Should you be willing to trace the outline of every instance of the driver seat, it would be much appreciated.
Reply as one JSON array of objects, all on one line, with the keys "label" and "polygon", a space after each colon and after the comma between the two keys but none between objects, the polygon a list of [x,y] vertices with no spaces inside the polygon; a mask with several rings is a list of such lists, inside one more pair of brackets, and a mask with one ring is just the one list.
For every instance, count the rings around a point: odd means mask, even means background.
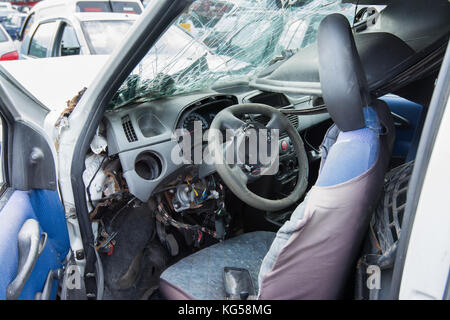
[{"label": "driver seat", "polygon": [[321,146],[322,158],[318,180],[287,222],[275,233],[262,231],[243,234],[199,251],[181,260],[164,271],[160,278],[160,290],[166,299],[225,299],[223,276],[223,267],[240,267],[248,270],[261,299],[336,299],[341,298],[349,276],[353,270],[372,212],[382,188],[383,181],[390,157],[394,139],[394,125],[387,105],[383,102],[370,97],[366,78],[355,45],[350,25],[345,17],[339,14],[332,14],[322,21],[318,31],[319,69],[323,97],[334,124],[328,131]]}]

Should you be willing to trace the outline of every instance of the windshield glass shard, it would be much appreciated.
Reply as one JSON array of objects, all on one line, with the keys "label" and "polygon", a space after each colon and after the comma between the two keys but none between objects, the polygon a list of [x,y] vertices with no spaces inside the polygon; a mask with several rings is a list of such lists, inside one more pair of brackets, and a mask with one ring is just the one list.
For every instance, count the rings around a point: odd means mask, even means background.
[{"label": "windshield glass shard", "polygon": [[197,0],[181,15],[152,48],[122,85],[111,101],[110,108],[117,108],[133,102],[143,102],[174,95],[207,89],[214,85],[239,80],[247,81],[272,64],[285,58],[315,42],[318,25],[325,16],[334,12],[343,13],[350,21],[354,14],[354,4],[344,4],[337,0],[234,0],[225,1]]}]

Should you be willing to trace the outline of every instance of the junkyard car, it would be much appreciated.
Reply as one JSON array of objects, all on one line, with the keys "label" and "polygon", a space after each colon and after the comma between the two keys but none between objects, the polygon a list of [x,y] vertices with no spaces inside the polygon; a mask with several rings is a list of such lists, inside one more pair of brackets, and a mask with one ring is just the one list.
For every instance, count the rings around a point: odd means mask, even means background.
[{"label": "junkyard car", "polygon": [[1,4],[0,2],[0,22],[3,22],[9,15],[17,13],[17,11],[13,9],[12,5],[10,3],[6,2],[2,2]]},{"label": "junkyard car", "polygon": [[14,41],[15,40],[16,40],[24,21],[27,16],[26,14],[22,13],[17,13],[9,16],[7,18],[3,23],[5,29]]},{"label": "junkyard car", "polygon": [[[0,68],[0,105],[2,117],[2,148],[3,190],[0,213],[0,299],[54,299],[57,295],[62,299],[381,299],[448,298],[448,273],[450,262],[448,234],[449,216],[444,209],[450,172],[447,168],[450,112],[448,106],[450,53],[448,49],[450,6],[448,0],[383,1],[383,9],[357,6],[358,1],[301,1],[302,5],[274,8],[261,1],[257,25],[266,28],[237,36],[231,31],[233,49],[220,51],[204,45],[204,40],[215,31],[214,25],[197,36],[193,34],[175,42],[173,35],[184,31],[179,26],[189,12],[190,0],[151,0],[138,23],[132,26],[126,40],[109,56],[75,56],[1,63]],[[320,23],[311,22],[301,36],[305,47],[293,48],[291,55],[283,55],[282,31],[293,21],[307,20],[313,15],[320,18]],[[220,12],[217,22],[245,9],[233,0],[234,6],[227,13]],[[355,17],[339,13],[357,12]],[[274,14],[282,18],[274,23]],[[230,40],[224,32],[223,42]]]},{"label": "junkyard car", "polygon": [[15,45],[13,41],[7,32],[1,24],[0,27],[0,61],[5,60],[17,60],[19,55]]},{"label": "junkyard car", "polygon": [[142,4],[138,1],[73,1],[47,0],[36,5],[30,12],[23,25],[19,38],[21,42],[20,55],[21,59],[50,57],[83,54],[110,54],[123,38],[142,10]]}]

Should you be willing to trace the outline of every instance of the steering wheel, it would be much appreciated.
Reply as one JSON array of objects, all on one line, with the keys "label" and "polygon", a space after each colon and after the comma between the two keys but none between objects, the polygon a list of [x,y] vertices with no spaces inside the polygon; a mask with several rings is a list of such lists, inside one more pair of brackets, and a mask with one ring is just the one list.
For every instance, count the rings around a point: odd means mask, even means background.
[{"label": "steering wheel", "polygon": [[[251,103],[247,104],[234,105],[224,109],[215,116],[210,128],[208,136],[208,148],[215,166],[216,170],[228,188],[240,199],[247,204],[255,208],[265,211],[278,211],[290,206],[297,202],[304,193],[308,183],[307,179],[308,175],[308,162],[307,157],[302,139],[297,131],[284,114],[275,108],[262,104]],[[245,137],[249,128],[258,129],[267,129],[267,132],[272,132],[272,129],[278,129],[279,133],[286,131],[294,147],[298,161],[299,169],[297,182],[292,192],[284,198],[274,200],[261,197],[249,190],[247,184],[255,177],[247,172],[248,167],[245,164],[241,165],[228,164],[225,157],[224,144],[222,133],[224,129],[231,130],[236,140],[243,141],[242,137]],[[265,116],[270,119],[266,126],[256,123],[247,123],[237,117],[245,114],[256,114]],[[268,134],[267,144],[271,143],[270,134]],[[280,142],[276,141],[277,155]],[[278,156],[274,165],[278,165]],[[225,142],[225,152],[227,150]]]}]

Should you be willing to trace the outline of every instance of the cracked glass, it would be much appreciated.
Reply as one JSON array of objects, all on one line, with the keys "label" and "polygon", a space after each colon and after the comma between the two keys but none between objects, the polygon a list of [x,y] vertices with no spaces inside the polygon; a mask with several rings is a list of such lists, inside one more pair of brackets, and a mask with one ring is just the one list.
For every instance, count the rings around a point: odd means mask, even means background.
[{"label": "cracked glass", "polygon": [[356,7],[351,4],[344,4],[339,0],[231,0],[227,1],[213,0],[197,0],[173,23],[132,72],[116,93],[110,103],[110,108],[118,108],[131,103],[138,103],[179,94],[197,91],[234,81],[247,81],[275,62],[289,57],[299,50],[315,42],[317,29],[320,22],[326,15],[336,12],[343,14],[352,22]]}]

